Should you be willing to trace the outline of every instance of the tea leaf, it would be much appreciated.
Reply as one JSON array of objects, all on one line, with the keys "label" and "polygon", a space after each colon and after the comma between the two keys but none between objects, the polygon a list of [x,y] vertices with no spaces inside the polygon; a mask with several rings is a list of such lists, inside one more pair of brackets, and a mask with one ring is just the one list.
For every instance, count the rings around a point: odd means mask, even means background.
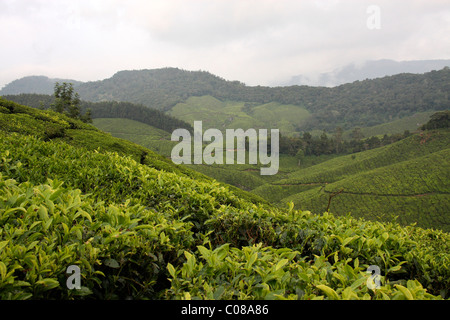
[{"label": "tea leaf", "polygon": [[47,278],[40,280],[36,282],[36,285],[39,285],[44,287],[44,290],[50,290],[59,286],[59,282],[57,280],[50,278]]},{"label": "tea leaf", "polygon": [[45,222],[49,219],[48,212],[47,213],[47,208],[41,205],[39,209],[38,210],[38,214],[41,220],[43,220]]},{"label": "tea leaf", "polygon": [[1,250],[8,244],[9,240],[4,240],[6,241],[1,241],[0,244],[0,250]]},{"label": "tea leaf", "polygon": [[277,263],[277,264],[275,268],[275,272],[276,271],[283,267],[288,263],[288,259],[283,259],[281,260]]},{"label": "tea leaf", "polygon": [[325,285],[317,285],[316,287],[323,291],[327,296],[330,299],[334,300],[338,300],[340,299],[338,294],[331,288]]},{"label": "tea leaf", "polygon": [[223,286],[219,286],[215,291],[213,295],[213,296],[215,300],[219,300],[221,298],[225,291],[225,287]]},{"label": "tea leaf", "polygon": [[6,265],[1,261],[0,262],[0,275],[2,280],[6,279],[7,269]]},{"label": "tea leaf", "polygon": [[412,294],[409,289],[401,285],[397,284],[393,286],[400,290],[403,294],[407,300],[414,300],[414,298]]},{"label": "tea leaf", "polygon": [[211,254],[209,250],[203,246],[197,246],[197,247],[201,254],[205,259],[208,259],[210,255]]},{"label": "tea leaf", "polygon": [[170,274],[173,278],[176,278],[176,273],[175,269],[171,263],[168,263],[167,266],[167,268]]},{"label": "tea leaf", "polygon": [[72,295],[79,296],[85,296],[93,294],[93,292],[87,287],[83,286],[82,285],[80,289],[71,290],[70,292]]},{"label": "tea leaf", "polygon": [[120,264],[116,261],[118,260],[112,259],[108,259],[104,261],[104,264],[107,266],[111,268],[116,268],[114,269],[120,268]]}]

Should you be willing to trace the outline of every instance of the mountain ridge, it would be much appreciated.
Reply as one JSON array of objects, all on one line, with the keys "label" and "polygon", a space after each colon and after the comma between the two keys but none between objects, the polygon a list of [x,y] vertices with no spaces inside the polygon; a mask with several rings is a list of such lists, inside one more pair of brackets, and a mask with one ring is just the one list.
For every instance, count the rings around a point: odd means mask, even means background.
[{"label": "mountain ridge", "polygon": [[322,130],[333,131],[339,126],[345,130],[355,127],[373,126],[410,116],[418,112],[446,110],[450,107],[450,69],[446,68],[422,74],[400,74],[371,80],[357,81],[331,88],[323,87],[298,86],[280,87],[248,86],[238,81],[229,81],[205,71],[188,71],[176,68],[151,69],[120,71],[108,79],[83,83],[75,87],[81,99],[94,102],[110,100],[137,103],[166,112],[171,111],[177,104],[186,102],[191,97],[211,96],[221,101],[243,102],[241,111],[251,115],[255,107],[272,102],[306,108],[312,115],[309,122],[300,125],[295,119],[290,119],[292,125],[297,127],[296,131]]}]

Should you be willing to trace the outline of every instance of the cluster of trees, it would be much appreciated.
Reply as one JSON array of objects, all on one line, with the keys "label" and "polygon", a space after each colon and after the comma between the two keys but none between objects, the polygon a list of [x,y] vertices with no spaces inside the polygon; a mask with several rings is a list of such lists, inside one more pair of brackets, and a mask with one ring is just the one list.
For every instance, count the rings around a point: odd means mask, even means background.
[{"label": "cluster of trees", "polygon": [[429,130],[443,128],[449,128],[450,126],[450,110],[448,110],[444,111],[438,112],[432,115],[430,120],[425,124],[422,126],[422,130]]},{"label": "cluster of trees", "polygon": [[313,155],[317,156],[327,154],[349,154],[367,150],[379,147],[396,142],[409,136],[410,132],[406,130],[403,134],[395,134],[389,135],[385,134],[382,138],[375,136],[365,139],[359,128],[355,128],[352,132],[351,136],[352,140],[343,140],[343,129],[338,126],[331,138],[325,131],[318,137],[314,137],[308,132],[304,132],[302,137],[286,137],[280,134],[280,153],[295,156],[300,160],[304,156],[308,156]]},{"label": "cluster of trees", "polygon": [[92,118],[125,118],[141,122],[163,130],[172,133],[175,129],[182,128],[186,129],[192,133],[193,133],[193,128],[189,123],[166,114],[160,110],[152,109],[142,105],[135,104],[127,102],[106,101],[108,102],[82,102],[82,109],[92,109]]}]

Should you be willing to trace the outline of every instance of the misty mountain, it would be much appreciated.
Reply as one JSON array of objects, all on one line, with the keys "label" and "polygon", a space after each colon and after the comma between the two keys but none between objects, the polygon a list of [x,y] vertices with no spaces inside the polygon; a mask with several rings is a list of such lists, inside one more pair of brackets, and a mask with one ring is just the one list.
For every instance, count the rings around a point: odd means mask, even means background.
[{"label": "misty mountain", "polygon": [[288,81],[281,84],[285,86],[296,85],[321,86],[332,87],[347,83],[369,79],[373,79],[403,73],[408,73],[421,74],[435,70],[439,70],[445,67],[450,67],[450,60],[427,60],[405,61],[398,61],[383,59],[381,60],[374,60],[366,61],[362,64],[352,63],[343,67],[335,69],[331,72],[314,75],[298,75],[294,76]]},{"label": "misty mountain", "polygon": [[27,76],[22,78],[15,80],[4,86],[0,91],[0,95],[12,95],[24,93],[45,94],[54,94],[54,86],[56,82],[64,82],[73,83],[75,88],[83,82],[69,79],[49,78],[46,76]]}]

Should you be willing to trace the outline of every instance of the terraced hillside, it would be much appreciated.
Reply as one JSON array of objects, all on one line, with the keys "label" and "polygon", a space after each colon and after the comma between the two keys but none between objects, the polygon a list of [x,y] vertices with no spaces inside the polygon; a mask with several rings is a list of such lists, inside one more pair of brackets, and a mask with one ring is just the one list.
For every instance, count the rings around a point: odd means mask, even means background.
[{"label": "terraced hillside", "polygon": [[[351,155],[343,156],[289,174],[289,178],[276,181],[253,190],[257,194],[266,197],[271,194],[277,194],[270,200],[280,203],[294,202],[298,209],[308,208],[319,212],[326,211],[331,195],[336,194],[331,201],[330,210],[336,214],[344,215],[350,212],[354,215],[371,219],[389,221],[397,217],[399,222],[405,224],[417,222],[420,226],[439,228],[450,231],[450,173],[449,168],[450,132],[447,128],[442,130],[425,131],[391,145]],[[285,195],[280,199],[279,194]]]},{"label": "terraced hillside", "polygon": [[251,128],[278,128],[283,134],[290,135],[294,134],[311,116],[309,111],[302,107],[294,105],[282,104],[276,102],[266,103],[254,103],[230,101],[221,101],[211,96],[203,96],[199,97],[190,97],[186,102],[176,104],[167,114],[192,124],[195,120],[202,120],[205,127],[210,128],[226,129]]}]

